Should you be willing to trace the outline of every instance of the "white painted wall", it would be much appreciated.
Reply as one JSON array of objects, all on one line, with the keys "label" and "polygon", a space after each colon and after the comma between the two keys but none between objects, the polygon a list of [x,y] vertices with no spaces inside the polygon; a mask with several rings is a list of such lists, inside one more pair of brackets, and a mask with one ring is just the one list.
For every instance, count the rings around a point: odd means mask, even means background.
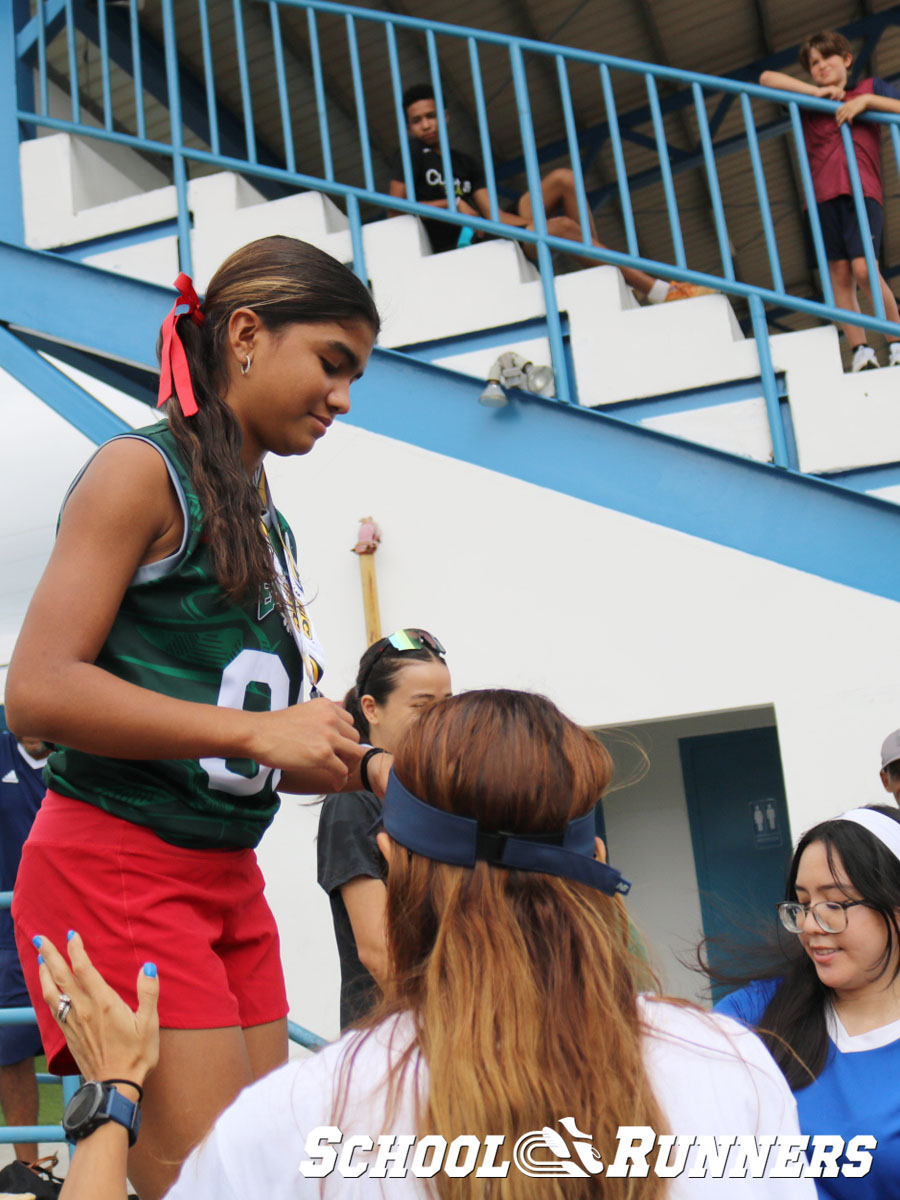
[{"label": "white painted wall", "polygon": [[[308,459],[270,461],[272,491],[295,528],[315,621],[328,651],[327,692],[339,698],[351,683],[365,640],[358,560],[351,552],[360,517],[373,513],[385,532],[376,560],[384,630],[416,624],[433,629],[446,644],[456,689],[508,685],[550,694],[574,719],[594,728],[758,706],[772,706],[777,720],[792,827],[796,831],[849,805],[880,799],[878,751],[883,735],[900,724],[900,688],[892,653],[899,613],[898,604],[349,426],[336,425]],[[0,448],[0,547],[6,556],[3,597],[7,649],[51,539],[58,501],[90,446],[9,379],[0,380],[0,418],[11,433]],[[314,844],[317,811],[289,797],[260,851],[282,935],[294,1019],[327,1035],[337,1030],[338,972],[327,901],[315,883]],[[634,881],[633,904],[642,915],[659,873],[623,803],[611,800],[610,825],[621,869]],[[682,786],[661,750],[650,779]],[[144,419],[143,407],[123,400],[120,409]],[[671,826],[657,844],[670,849]]]}]

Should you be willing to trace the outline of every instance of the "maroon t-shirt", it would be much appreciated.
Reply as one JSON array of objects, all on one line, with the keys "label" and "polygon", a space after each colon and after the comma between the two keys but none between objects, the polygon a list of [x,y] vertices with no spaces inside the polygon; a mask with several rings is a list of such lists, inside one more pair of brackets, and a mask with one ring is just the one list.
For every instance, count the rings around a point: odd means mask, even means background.
[{"label": "maroon t-shirt", "polygon": [[[840,130],[832,113],[805,111],[802,116],[804,135],[817,203],[852,194],[849,172]],[[883,198],[881,176],[880,151],[881,125],[857,118],[850,127],[856,154],[863,194],[882,203]],[[862,81],[844,94],[847,100],[864,93],[871,93],[900,100],[900,91],[881,79],[871,78]]]}]

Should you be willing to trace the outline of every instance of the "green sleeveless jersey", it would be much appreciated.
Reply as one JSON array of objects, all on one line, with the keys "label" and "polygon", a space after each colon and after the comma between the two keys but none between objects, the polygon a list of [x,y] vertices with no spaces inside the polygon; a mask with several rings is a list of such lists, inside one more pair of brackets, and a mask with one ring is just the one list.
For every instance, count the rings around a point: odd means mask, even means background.
[{"label": "green sleeveless jersey", "polygon": [[[252,711],[276,710],[297,703],[301,695],[303,661],[293,637],[270,595],[237,605],[228,600],[219,587],[203,535],[203,513],[168,423],[161,423],[125,436],[147,441],[161,453],[183,513],[184,531],[180,548],[169,558],[140,567],[129,585],[96,665],[142,688],[184,700]],[[254,847],[277,812],[280,772],[245,759],[216,759],[152,761],[106,758],[60,746],[49,758],[46,779],[50,788],[153,830],[165,841],[185,847]],[[278,520],[287,540],[291,535],[283,519],[274,510],[265,514],[267,522]]]}]

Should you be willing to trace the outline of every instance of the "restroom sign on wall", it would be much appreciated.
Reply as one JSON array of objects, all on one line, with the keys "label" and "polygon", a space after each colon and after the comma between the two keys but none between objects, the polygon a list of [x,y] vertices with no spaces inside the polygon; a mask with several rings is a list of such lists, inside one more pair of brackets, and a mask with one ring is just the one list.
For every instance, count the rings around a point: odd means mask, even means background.
[{"label": "restroom sign on wall", "polygon": [[752,801],[749,806],[755,844],[757,848],[767,848],[782,845],[781,823],[779,817],[776,801],[772,798],[766,798],[756,801]]}]

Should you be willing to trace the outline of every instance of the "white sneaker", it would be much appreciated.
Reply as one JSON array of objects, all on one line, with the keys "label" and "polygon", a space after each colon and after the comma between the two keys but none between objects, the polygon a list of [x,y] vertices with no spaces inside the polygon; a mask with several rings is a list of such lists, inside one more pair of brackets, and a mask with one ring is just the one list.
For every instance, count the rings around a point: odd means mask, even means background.
[{"label": "white sneaker", "polygon": [[900,366],[900,342],[896,341],[889,342],[889,359],[888,366],[892,367],[896,366]]},{"label": "white sneaker", "polygon": [[870,346],[864,345],[860,345],[855,349],[852,360],[851,368],[851,372],[856,373],[864,370],[877,369],[880,367],[875,351]]}]

